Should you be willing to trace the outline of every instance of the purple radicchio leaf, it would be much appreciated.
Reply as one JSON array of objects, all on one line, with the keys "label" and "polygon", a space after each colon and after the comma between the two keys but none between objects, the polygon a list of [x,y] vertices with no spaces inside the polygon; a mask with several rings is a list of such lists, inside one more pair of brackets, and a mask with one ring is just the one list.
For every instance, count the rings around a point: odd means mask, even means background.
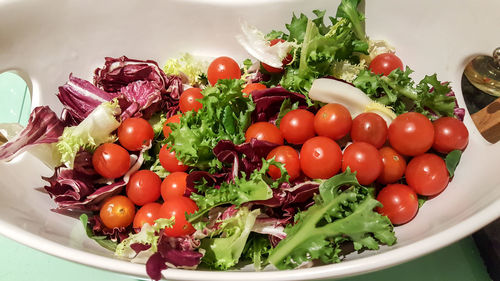
[{"label": "purple radicchio leaf", "polygon": [[231,171],[228,175],[227,181],[229,182],[235,178],[240,176],[243,171],[248,176],[254,171],[260,169],[262,166],[262,159],[266,157],[272,149],[278,146],[277,144],[255,139],[253,139],[249,142],[247,142],[237,145],[228,140],[222,140],[214,147],[213,152],[219,161],[225,163],[232,164]]},{"label": "purple radicchio leaf", "polygon": [[144,81],[149,81],[156,84],[156,87],[164,93],[166,92],[167,80],[165,73],[161,70],[156,62],[151,60],[142,60],[130,59],[124,56],[117,58],[105,57],[105,65],[101,68],[96,68],[94,75],[94,84],[107,92],[119,92],[123,86],[124,87],[133,82],[141,80]]},{"label": "purple radicchio leaf", "polygon": [[282,219],[269,217],[264,215],[265,216],[259,216],[256,220],[254,226],[252,227],[252,231],[258,233],[262,234],[266,234],[270,236],[273,236],[278,239],[281,240],[286,238],[286,234],[284,231],[284,225],[286,225],[288,220],[286,219]]},{"label": "purple radicchio leaf", "polygon": [[155,83],[148,81],[140,81],[142,80],[133,82],[122,88],[121,87],[120,93],[123,100],[120,104],[122,110],[121,119],[124,120],[130,117],[140,117],[149,118],[154,113],[160,109],[160,102],[162,99],[161,91],[156,87]]},{"label": "purple radicchio leaf", "polygon": [[88,223],[91,229],[94,236],[105,236],[112,241],[119,243],[128,237],[131,231],[131,227],[120,227],[110,228],[106,227],[98,215],[95,215],[89,218]]},{"label": "purple radicchio leaf", "polygon": [[[454,115],[458,120],[463,121],[463,120],[465,116],[465,109],[459,107],[457,99],[455,99]],[[451,91],[445,95],[447,96],[451,96],[455,97],[456,96],[453,90],[449,90]]]},{"label": "purple radicchio leaf", "polygon": [[111,100],[117,96],[117,94],[106,92],[98,88],[88,81],[75,77],[71,73],[68,82],[62,86],[59,87],[59,91],[57,95],[58,98],[64,107],[62,117],[66,124],[72,126],[77,125],[84,119],[100,104]]},{"label": "purple radicchio leaf", "polygon": [[261,90],[256,90],[252,92],[252,98],[254,102],[256,107],[252,115],[252,122],[275,122],[279,114],[280,110],[282,104],[285,99],[290,99],[292,104],[299,102],[299,108],[307,108],[307,104],[306,100],[304,96],[300,94],[288,91],[280,86]]},{"label": "purple radicchio leaf", "polygon": [[192,268],[198,266],[201,261],[203,254],[197,251],[200,245],[200,240],[196,239],[192,236],[170,237],[162,233],[159,239],[157,252],[150,257],[146,263],[146,270],[149,277],[154,280],[161,280],[161,271],[169,267]]},{"label": "purple radicchio leaf", "polygon": [[151,245],[139,243],[134,243],[130,245],[130,247],[136,254],[136,255],[143,251],[146,251],[151,248]]},{"label": "purple radicchio leaf", "polygon": [[[77,212],[92,211],[97,211],[99,208],[99,203],[107,198],[120,193],[129,180],[130,176],[139,169],[143,161],[142,152],[138,158],[136,155],[131,155],[131,167],[123,177],[116,179],[111,183],[99,183],[101,178],[96,179],[85,173],[93,173],[87,168],[82,168],[91,165],[89,162],[81,161],[75,161],[75,169],[70,169],[64,166],[56,167],[53,177],[41,177],[50,184],[44,187],[51,197],[55,201],[58,206],[54,211],[64,213],[63,211]],[[91,156],[86,160],[91,162]]]},{"label": "purple radicchio leaf", "polygon": [[41,106],[35,108],[32,112],[29,119],[28,124],[18,135],[0,147],[0,160],[8,161],[12,159],[18,154],[32,146],[40,144],[48,144],[57,142],[59,138],[62,134],[64,129],[64,124],[48,106]]}]

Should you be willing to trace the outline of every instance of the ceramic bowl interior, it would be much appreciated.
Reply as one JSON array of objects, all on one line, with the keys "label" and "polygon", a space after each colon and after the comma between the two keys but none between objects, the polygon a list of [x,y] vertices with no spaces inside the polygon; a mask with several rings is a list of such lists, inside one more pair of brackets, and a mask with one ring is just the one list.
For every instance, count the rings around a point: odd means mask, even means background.
[{"label": "ceramic bowl interior", "polygon": [[[329,15],[334,15],[339,1],[324,0],[182,1],[159,0],[149,1],[121,1],[115,0],[70,1],[0,0],[0,72],[16,71],[28,82],[32,95],[32,106],[50,105],[59,113],[61,108],[55,95],[58,87],[66,82],[70,73],[91,80],[94,69],[103,65],[105,56],[117,57],[123,55],[133,58],[156,60],[162,66],[168,58],[185,52],[208,57],[227,55],[239,60],[249,57],[235,40],[240,21],[244,20],[264,30],[283,29],[293,12],[311,15],[313,9],[326,9]],[[398,245],[360,254],[350,254],[343,263],[290,271],[277,272],[269,269],[264,272],[252,272],[251,268],[228,272],[190,271],[173,269],[164,272],[167,279],[176,280],[293,280],[348,276],[376,270],[395,265],[445,246],[473,232],[500,216],[500,177],[497,172],[500,165],[500,144],[491,144],[482,139],[467,113],[465,121],[470,133],[470,142],[453,180],[442,194],[426,203],[413,221],[396,229]],[[490,54],[499,42],[495,32],[500,24],[500,1],[466,1],[458,4],[454,1],[411,1],[383,0],[369,1],[365,4],[367,34],[373,39],[384,39],[396,46],[399,57],[415,71],[414,77],[418,79],[427,74],[438,73],[439,79],[451,82],[461,106],[465,107],[461,92],[460,83],[464,66],[476,54]],[[45,185],[40,176],[48,176],[53,173],[31,154],[24,154],[9,163],[0,163],[0,233],[21,243],[59,257],[96,267],[141,277],[146,277],[144,266],[117,259],[110,253],[86,237],[79,221],[50,211],[55,205],[47,195],[34,189]]]}]

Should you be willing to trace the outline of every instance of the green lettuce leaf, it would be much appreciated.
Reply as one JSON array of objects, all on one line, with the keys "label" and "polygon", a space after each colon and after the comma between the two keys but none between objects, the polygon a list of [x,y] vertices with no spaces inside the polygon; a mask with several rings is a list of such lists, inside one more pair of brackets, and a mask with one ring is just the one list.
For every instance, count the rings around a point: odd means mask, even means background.
[{"label": "green lettuce leaf", "polygon": [[196,113],[192,111],[185,113],[180,119],[180,124],[172,123],[169,127],[173,130],[166,141],[171,145],[177,156],[184,164],[202,169],[215,168],[221,167],[222,163],[215,158],[212,150],[221,139],[230,140],[236,144],[242,144],[245,140],[245,132],[251,122],[251,115],[256,106],[249,97],[244,97],[242,93],[243,80],[219,80],[215,86],[206,88],[202,92],[204,96],[201,100],[203,107]]},{"label": "green lettuce leaf", "polygon": [[[276,161],[263,161],[263,165],[261,169],[252,173],[247,180],[245,173],[239,178],[234,178],[234,181],[229,182],[223,182],[218,189],[211,186],[207,186],[203,184],[195,186],[199,193],[191,193],[191,199],[195,201],[199,209],[198,211],[193,214],[188,214],[187,217],[190,222],[194,222],[203,216],[207,212],[214,207],[226,204],[230,204],[239,206],[243,203],[260,200],[266,200],[272,197],[273,193],[271,188],[272,184],[276,187],[280,180],[286,180],[288,176],[285,171],[283,166],[279,166]],[[277,165],[282,171],[282,178],[277,181],[270,183],[271,180],[265,175],[271,164]]]},{"label": "green lettuce leaf", "polygon": [[245,247],[249,235],[257,217],[260,213],[260,209],[256,209],[252,211],[246,207],[241,207],[238,211],[235,216],[229,218],[221,222],[219,229],[212,233],[211,237],[203,239],[200,247],[206,250],[206,252],[202,259],[202,262],[216,269],[225,270],[237,264]]},{"label": "green lettuce leaf", "polygon": [[134,234],[130,234],[129,237],[121,241],[116,247],[115,251],[115,255],[123,257],[132,257],[135,255],[135,251],[129,246],[133,244],[138,243],[145,245],[150,245],[152,246],[148,249],[153,252],[153,253],[157,251],[157,247],[159,238],[158,234],[162,228],[163,229],[167,227],[171,228],[175,222],[175,218],[173,215],[170,219],[161,218],[156,220],[153,226],[151,226],[147,223],[143,225],[140,232]]},{"label": "green lettuce leaf", "polygon": [[89,238],[94,240],[95,241],[101,246],[111,251],[115,251],[117,247],[117,242],[110,239],[105,236],[95,236],[93,233],[91,228],[88,223],[88,218],[87,214],[81,214],[79,218],[84,228],[86,233]]},{"label": "green lettuce leaf", "polygon": [[67,167],[72,168],[75,156],[80,149],[91,151],[95,150],[99,145],[108,142],[116,142],[116,136],[112,134],[119,126],[120,122],[114,117],[121,113],[120,107],[116,99],[109,102],[104,102],[91,112],[79,125],[65,128],[62,135],[56,145],[57,148],[61,155],[61,160]]},{"label": "green lettuce leaf", "polygon": [[254,265],[255,270],[260,271],[267,263],[267,259],[272,249],[271,244],[267,235],[260,234],[252,232],[249,237],[242,254],[242,256],[244,259],[252,261]]},{"label": "green lettuce leaf", "polygon": [[271,252],[268,261],[280,269],[287,269],[294,268],[305,262],[318,259],[325,263],[339,262],[340,244],[347,241],[352,241],[355,250],[368,249],[374,250],[379,248],[379,243],[390,245],[394,244],[396,240],[390,220],[374,211],[375,207],[380,206],[379,202],[374,199],[371,191],[358,183],[354,174],[347,169],[344,173],[337,175],[322,183],[320,187],[320,193],[314,198],[315,204],[305,211],[298,213],[295,218],[295,224],[286,228],[287,237],[278,244]]},{"label": "green lettuce leaf", "polygon": [[365,92],[369,97],[382,104],[392,107],[397,114],[400,114],[411,111],[415,111],[421,113],[434,120],[442,116],[454,116],[455,97],[446,95],[451,91],[448,83],[443,83],[438,80],[436,74],[430,76],[426,76],[416,85],[410,75],[413,71],[407,66],[405,72],[397,68],[387,76],[377,75],[368,70],[362,70],[353,82],[355,86]]}]

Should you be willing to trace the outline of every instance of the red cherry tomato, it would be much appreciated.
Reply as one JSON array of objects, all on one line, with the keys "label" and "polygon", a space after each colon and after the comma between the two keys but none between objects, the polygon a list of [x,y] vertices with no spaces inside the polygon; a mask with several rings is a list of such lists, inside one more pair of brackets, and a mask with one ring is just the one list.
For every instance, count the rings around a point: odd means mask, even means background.
[{"label": "red cherry tomato", "polygon": [[167,119],[163,126],[163,133],[166,139],[172,131],[170,127],[167,125],[170,123],[180,123],[180,120],[181,114],[176,114]]},{"label": "red cherry tomato", "polygon": [[432,147],[437,151],[443,153],[448,153],[454,150],[464,150],[468,143],[468,131],[465,125],[459,120],[455,118],[451,117],[442,117],[437,120],[433,122],[435,133],[434,143]]},{"label": "red cherry tomato", "polygon": [[414,189],[417,194],[428,196],[433,196],[443,191],[449,183],[449,174],[443,159],[434,154],[427,153],[415,157],[408,163],[405,174],[407,184]]},{"label": "red cherry tomato", "polygon": [[314,114],[304,109],[296,109],[290,111],[284,115],[280,122],[280,130],[282,134],[286,141],[292,144],[303,144],[307,140],[315,136],[314,125]]},{"label": "red cherry tomato", "polygon": [[[261,63],[262,66],[267,72],[272,73],[279,73],[283,72],[284,68],[283,67],[279,68],[276,68],[268,65],[264,63]],[[286,65],[288,65],[293,59],[292,55],[291,54],[287,54],[287,55],[282,61],[283,66]],[[274,39],[270,41],[270,46],[274,46],[275,45],[279,42],[285,42],[285,40],[281,39]]]},{"label": "red cherry tomato", "polygon": [[387,139],[388,131],[387,124],[384,119],[377,114],[371,112],[367,112],[356,116],[353,120],[352,126],[350,134],[353,142],[361,141],[369,143],[373,145],[377,148],[381,148],[385,143]]},{"label": "red cherry tomato", "polygon": [[183,196],[186,191],[186,179],[188,174],[184,172],[173,172],[166,177],[161,184],[161,195],[163,200],[167,200],[173,197]]},{"label": "red cherry tomato", "polygon": [[181,112],[185,113],[186,112],[194,110],[195,112],[199,112],[197,111],[202,108],[202,104],[199,100],[203,98],[203,95],[200,88],[190,88],[186,90],[180,95],[179,101],[179,105]]},{"label": "red cherry tomato", "polygon": [[178,237],[191,234],[195,232],[194,227],[186,220],[185,213],[191,214],[198,210],[198,208],[195,202],[189,198],[182,196],[174,197],[167,200],[162,204],[160,211],[160,218],[166,218],[168,219],[174,216],[175,222],[172,228],[166,227],[164,231],[165,234],[172,237]]},{"label": "red cherry tomato", "polygon": [[380,207],[376,207],[376,211],[383,215],[387,216],[393,225],[398,225],[406,223],[412,220],[415,216],[418,210],[418,198],[415,192],[408,186],[401,184],[390,184],[382,189],[377,196],[377,200],[384,206]]},{"label": "red cherry tomato", "polygon": [[258,83],[250,83],[245,86],[245,88],[241,91],[243,92],[245,97],[248,97],[251,93],[252,92],[256,90],[262,90],[267,88],[264,84]]},{"label": "red cherry tomato", "polygon": [[142,228],[142,226],[147,222],[150,226],[154,225],[155,221],[155,220],[159,218],[161,205],[160,203],[152,202],[153,203],[148,203],[141,207],[136,213],[133,222],[133,228],[138,229]]},{"label": "red cherry tomato", "polygon": [[382,147],[379,151],[382,158],[383,165],[383,169],[380,175],[377,180],[377,182],[384,184],[394,183],[403,177],[404,173],[406,169],[406,162],[405,158],[398,153],[393,149],[389,147]]},{"label": "red cherry tomato", "polygon": [[398,68],[402,70],[404,70],[402,61],[395,55],[391,53],[385,53],[383,54],[377,55],[371,62],[369,66],[369,68],[373,73],[378,74],[382,74],[385,76],[389,75],[392,71]]},{"label": "red cherry tomato", "polygon": [[347,108],[341,104],[335,103],[331,103],[323,106],[316,114],[314,118],[314,129],[317,134],[321,136],[325,136],[336,140],[340,139],[349,133],[351,129],[352,122],[352,118]]},{"label": "red cherry tomato", "polygon": [[409,156],[415,156],[427,152],[431,147],[434,141],[434,128],[431,121],[424,115],[416,112],[409,112],[400,115],[395,119],[393,121],[389,127],[388,134],[390,144],[395,150],[401,154]]},{"label": "red cherry tomato", "polygon": [[119,141],[122,146],[130,151],[137,151],[141,150],[145,146],[149,146],[151,143],[151,141],[154,137],[154,132],[152,127],[146,119],[140,118],[136,118],[132,117],[125,120],[118,128],[117,132]]},{"label": "red cherry tomato", "polygon": [[129,170],[130,164],[130,156],[128,152],[122,147],[116,144],[112,143],[104,143],[97,148],[93,154],[92,158],[92,162],[93,166],[97,173],[106,178],[113,179],[118,178],[122,176]]},{"label": "red cherry tomato", "polygon": [[314,179],[327,179],[333,176],[340,170],[341,166],[342,152],[339,146],[336,142],[329,138],[321,136],[317,136],[309,139],[304,143],[300,151],[300,166],[305,175]]},{"label": "red cherry tomato", "polygon": [[212,61],[208,68],[207,73],[207,78],[209,82],[212,86],[216,84],[219,79],[241,79],[241,71],[239,66],[237,62],[231,58],[224,56],[216,58],[214,61]]},{"label": "red cherry tomato", "polygon": [[155,173],[149,170],[140,170],[132,174],[126,188],[126,192],[127,196],[135,205],[142,206],[148,203],[156,201],[160,196],[160,192],[161,180],[159,176]]},{"label": "red cherry tomato", "polygon": [[187,170],[188,166],[184,165],[175,155],[175,152],[170,149],[167,149],[167,145],[165,145],[160,149],[159,158],[160,163],[164,169],[172,173],[173,172],[182,172]]},{"label": "red cherry tomato", "polygon": [[368,185],[374,182],[380,175],[383,169],[383,165],[382,158],[378,150],[371,144],[364,142],[355,142],[348,146],[344,151],[342,162],[342,171],[345,171],[349,166],[352,172],[356,172],[356,177],[359,183],[363,185]]},{"label": "red cherry tomato", "polygon": [[[299,155],[296,150],[289,146],[278,146],[271,151],[267,156],[266,159],[270,159],[274,157],[274,160],[284,164],[284,167],[290,177],[290,181],[294,180],[300,176],[300,164]],[[281,177],[281,172],[279,168],[272,164],[269,168],[268,174],[275,180]]]},{"label": "red cherry tomato", "polygon": [[251,138],[255,138],[259,140],[264,140],[273,143],[281,145],[284,143],[283,137],[281,131],[273,124],[266,122],[258,122],[251,125],[246,131],[245,136],[246,142],[250,142]]},{"label": "red cherry tomato", "polygon": [[105,226],[111,229],[115,228],[126,227],[130,225],[133,221],[135,214],[135,207],[130,199],[122,195],[118,195],[107,199],[101,207],[99,216]]}]

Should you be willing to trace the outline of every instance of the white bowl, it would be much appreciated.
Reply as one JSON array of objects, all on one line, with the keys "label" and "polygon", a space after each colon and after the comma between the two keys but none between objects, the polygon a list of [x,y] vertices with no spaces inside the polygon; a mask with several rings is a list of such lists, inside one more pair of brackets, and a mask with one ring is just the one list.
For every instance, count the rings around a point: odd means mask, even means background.
[{"label": "white bowl", "polygon": [[[105,56],[126,56],[142,59],[154,59],[161,65],[170,57],[186,52],[204,56],[228,55],[240,59],[249,57],[233,38],[238,32],[241,18],[263,30],[282,29],[290,21],[292,12],[310,15],[313,9],[325,9],[334,16],[338,2],[329,0],[295,1],[291,0],[189,1],[117,1],[34,1],[1,0],[0,5],[0,71],[17,70],[28,83],[32,94],[32,107],[48,103],[58,112],[61,108],[55,95],[58,86],[66,83],[70,71],[79,77],[91,79],[93,70],[103,64]],[[360,254],[352,254],[342,263],[290,271],[271,271],[261,272],[239,271],[223,272],[193,271],[170,269],[163,272],[171,280],[291,280],[341,277],[373,271],[401,263],[446,246],[472,233],[500,216],[500,144],[492,145],[483,139],[467,114],[465,121],[470,133],[470,142],[452,182],[442,194],[426,203],[413,221],[396,229],[398,245]],[[407,1],[385,0],[368,2],[365,7],[367,34],[374,39],[386,39],[397,47],[397,54],[416,71],[414,78],[437,72],[441,80],[451,81],[461,106],[465,107],[461,94],[460,83],[464,65],[473,55],[490,53],[499,43],[498,36],[500,1]],[[25,154],[9,163],[0,163],[0,233],[21,243],[59,257],[95,267],[137,276],[146,277],[145,266],[114,258],[112,254],[86,237],[79,221],[49,211],[55,206],[47,195],[34,189],[45,185],[39,175],[49,176],[52,172],[31,155]]]}]

